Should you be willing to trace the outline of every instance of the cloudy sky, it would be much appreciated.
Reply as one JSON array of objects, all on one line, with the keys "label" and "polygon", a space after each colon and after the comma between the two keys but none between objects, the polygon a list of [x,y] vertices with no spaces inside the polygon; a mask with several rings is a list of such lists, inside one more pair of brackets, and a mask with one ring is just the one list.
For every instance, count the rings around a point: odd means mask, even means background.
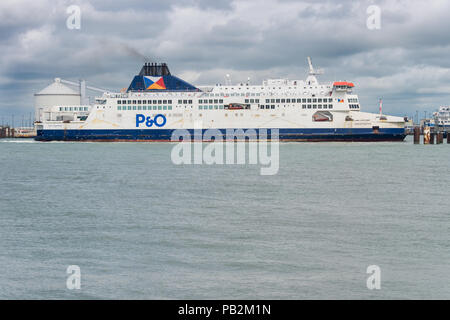
[{"label": "cloudy sky", "polygon": [[[229,73],[233,82],[245,81],[249,76],[254,84],[268,77],[277,78],[282,77],[301,79],[306,77],[306,57],[311,56],[315,65],[323,68],[325,72],[319,81],[350,80],[354,82],[364,110],[377,112],[377,99],[383,96],[385,113],[410,116],[435,110],[441,105],[450,105],[450,0],[385,0],[360,1],[310,0],[306,1],[284,0],[241,0],[237,1],[215,0],[147,0],[143,1],[65,0],[0,0],[0,115],[7,121],[12,113],[19,119],[33,110],[33,94],[46,86],[56,77],[77,81],[80,77],[95,86],[115,90],[127,87],[145,59],[168,62],[172,73],[196,85],[205,85],[223,82],[225,74]],[[81,28],[72,30],[66,27],[67,9],[71,5],[78,5],[81,10]],[[369,29],[367,7],[375,5],[381,9],[381,29]]]}]

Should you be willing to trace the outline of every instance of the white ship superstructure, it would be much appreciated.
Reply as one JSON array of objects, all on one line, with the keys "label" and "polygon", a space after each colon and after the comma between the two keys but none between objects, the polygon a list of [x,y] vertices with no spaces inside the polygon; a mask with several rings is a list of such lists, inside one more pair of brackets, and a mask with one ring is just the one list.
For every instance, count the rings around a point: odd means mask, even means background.
[{"label": "white ship superstructure", "polygon": [[209,87],[196,87],[172,75],[166,64],[146,63],[134,78],[127,91],[122,93],[105,93],[91,106],[52,106],[42,111],[42,118],[37,125],[38,133],[37,140],[47,140],[170,141],[172,132],[177,129],[217,129],[225,135],[226,129],[252,129],[258,134],[260,129],[278,129],[280,140],[309,141],[400,141],[405,137],[404,127],[405,123],[404,118],[392,116],[362,112],[358,96],[353,93],[354,86],[352,82],[342,81],[320,85],[316,77],[317,73],[308,57],[310,70],[307,80],[269,79],[258,85],[242,83],[233,86],[230,82]]},{"label": "white ship superstructure", "polygon": [[433,115],[433,119],[430,120],[430,122],[431,126],[435,126],[436,124],[440,127],[447,129],[450,128],[450,107],[448,106],[443,106],[439,108],[439,111],[434,113]]}]

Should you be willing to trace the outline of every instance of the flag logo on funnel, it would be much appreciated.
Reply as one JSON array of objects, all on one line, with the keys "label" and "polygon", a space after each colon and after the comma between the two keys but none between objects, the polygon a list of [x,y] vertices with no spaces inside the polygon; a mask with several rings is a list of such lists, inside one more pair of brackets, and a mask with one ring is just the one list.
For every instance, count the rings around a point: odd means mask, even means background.
[{"label": "flag logo on funnel", "polygon": [[165,90],[166,88],[163,77],[158,77],[144,76],[144,80],[145,88],[148,90],[157,89],[161,90]]}]

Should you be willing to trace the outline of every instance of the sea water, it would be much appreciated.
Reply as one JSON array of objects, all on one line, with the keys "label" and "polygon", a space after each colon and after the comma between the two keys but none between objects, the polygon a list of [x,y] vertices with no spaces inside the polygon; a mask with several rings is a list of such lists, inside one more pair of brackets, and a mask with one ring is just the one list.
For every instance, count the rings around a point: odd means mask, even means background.
[{"label": "sea water", "polygon": [[[0,299],[351,299],[450,298],[450,145],[414,145],[409,137],[404,143],[279,143],[279,173],[269,176],[262,176],[258,165],[175,165],[170,158],[174,143],[42,143],[31,140],[0,140]],[[80,289],[67,289],[68,266],[78,266],[80,271]],[[367,267],[379,266],[380,289],[369,290]]]}]

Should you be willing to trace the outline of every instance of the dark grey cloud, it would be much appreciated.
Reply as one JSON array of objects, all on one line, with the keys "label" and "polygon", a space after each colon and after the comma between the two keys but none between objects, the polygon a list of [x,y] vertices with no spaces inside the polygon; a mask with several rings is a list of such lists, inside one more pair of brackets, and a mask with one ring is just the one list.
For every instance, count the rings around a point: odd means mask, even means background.
[{"label": "dark grey cloud", "polygon": [[[351,80],[355,82],[365,111],[377,111],[377,97],[384,97],[387,113],[412,115],[417,110],[432,110],[449,103],[450,93],[450,20],[446,17],[450,8],[449,1],[439,0],[427,2],[417,0],[343,1],[246,0],[236,1],[183,0],[114,2],[103,0],[55,1],[45,0],[1,0],[0,8],[0,114],[7,115],[14,113],[18,115],[32,111],[33,93],[43,88],[56,76],[72,80],[83,78],[94,85],[115,90],[128,86],[132,76],[138,72],[143,60],[168,61],[172,72],[198,85],[223,82],[225,74],[230,73],[234,82],[244,81],[249,77],[256,83],[268,77],[304,78],[306,71],[306,57],[311,55],[314,63],[324,68],[327,73],[319,79],[324,81]],[[81,7],[81,30],[66,29],[67,7],[75,3]],[[367,7],[375,4],[381,8],[381,30],[370,30],[366,27]]]}]

